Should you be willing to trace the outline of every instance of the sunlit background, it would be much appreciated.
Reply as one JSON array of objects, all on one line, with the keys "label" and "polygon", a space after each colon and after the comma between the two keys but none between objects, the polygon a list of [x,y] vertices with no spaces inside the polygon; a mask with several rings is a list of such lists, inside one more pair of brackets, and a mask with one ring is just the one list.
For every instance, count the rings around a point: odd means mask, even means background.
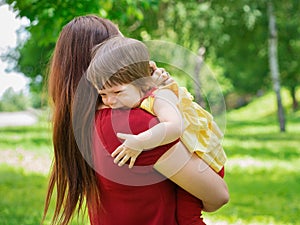
[{"label": "sunlit background", "polygon": [[[1,32],[0,39],[0,55],[4,54],[8,48],[12,48],[16,46],[17,42],[17,34],[16,32],[21,25],[25,25],[27,23],[26,19],[18,19],[14,13],[10,11],[8,5],[0,6],[0,28]],[[24,76],[15,72],[6,72],[5,70],[7,67],[7,63],[0,59],[0,99],[3,94],[8,88],[12,87],[15,92],[24,91],[26,94],[27,90],[28,79]]]}]

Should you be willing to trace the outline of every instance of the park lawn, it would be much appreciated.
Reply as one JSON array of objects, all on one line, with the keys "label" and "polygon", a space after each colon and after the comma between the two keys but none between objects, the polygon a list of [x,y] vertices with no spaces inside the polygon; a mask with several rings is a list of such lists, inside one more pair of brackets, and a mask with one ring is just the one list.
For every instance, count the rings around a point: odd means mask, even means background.
[{"label": "park lawn", "polygon": [[11,150],[15,150],[22,149],[32,151],[39,154],[52,151],[51,140],[51,124],[49,123],[48,116],[42,115],[40,118],[40,122],[32,126],[28,126],[6,127],[0,127],[0,151],[7,150],[7,149]]},{"label": "park lawn", "polygon": [[[38,225],[41,221],[46,193],[49,171],[51,164],[52,155],[51,130],[51,126],[47,118],[48,115],[43,115],[38,123],[32,126],[8,127],[0,128],[0,216],[0,225]],[[54,211],[54,202],[52,202],[49,210],[49,214],[46,218],[45,224],[50,224],[51,216]],[[88,224],[74,218],[72,225],[79,225]]]},{"label": "park lawn", "polygon": [[267,120],[257,123],[249,123],[228,121],[227,130],[225,136],[224,145],[228,158],[225,179],[228,185],[230,192],[230,202],[218,211],[214,213],[206,213],[204,218],[208,218],[214,225],[219,221],[225,221],[229,224],[259,224],[263,225],[270,224],[294,224],[300,224],[298,217],[300,210],[300,206],[299,202],[300,196],[299,192],[300,186],[300,174],[297,167],[300,163],[299,139],[300,133],[300,118],[288,127],[292,130],[294,126],[299,128],[294,131],[286,133],[279,133],[276,125]]},{"label": "park lawn", "polygon": [[286,132],[279,132],[279,126],[277,121],[276,108],[276,99],[272,93],[260,98],[239,110],[232,111],[227,114],[227,124],[225,132],[224,147],[228,157],[228,161],[225,168],[226,173],[225,178],[230,191],[230,202],[215,213],[205,213],[204,216],[211,224],[247,224],[264,225],[268,224],[293,225],[300,224],[299,218],[300,208],[299,199],[300,201],[300,174],[298,170],[300,163],[300,112],[291,112],[290,107],[290,102],[287,98],[286,93],[282,93],[287,104],[285,106],[286,112],[285,116],[287,121]]},{"label": "park lawn", "polygon": [[[40,174],[31,172],[29,173],[25,170],[21,168],[15,168],[10,166],[4,165],[0,165],[0,195],[1,199],[0,204],[0,219],[1,225],[36,225],[40,224],[42,216],[45,196],[46,196],[47,179],[45,175]],[[53,200],[50,208],[49,215],[46,217],[45,224],[50,224],[50,215],[52,215],[54,211],[54,203]],[[71,225],[78,225],[89,224],[85,221],[79,220],[74,219]]]},{"label": "park lawn", "polygon": [[2,225],[15,225],[19,224],[28,225],[38,224],[41,219],[43,202],[44,201],[46,182],[46,176],[35,173],[27,173],[23,169],[5,165],[2,164],[0,167],[0,194],[1,198],[0,205],[0,218]]},{"label": "park lawn", "polygon": [[[278,225],[299,224],[298,217],[300,210],[299,198],[300,178],[298,167],[300,160],[299,140],[300,132],[300,113],[287,112],[287,132],[280,133],[277,123],[276,114],[272,107],[264,107],[264,110],[255,108],[260,100],[260,105],[266,106],[265,98],[261,98],[240,110],[229,112],[227,116],[227,125],[225,133],[224,147],[228,156],[225,179],[230,191],[230,202],[215,213],[205,213],[204,217],[209,225],[216,224],[256,224],[271,224]],[[38,124],[28,127],[0,128],[0,217],[1,225],[32,225],[39,224],[42,215],[48,175],[52,152],[51,148],[51,129],[47,120],[43,119]],[[9,151],[13,154],[14,160],[6,162],[3,158]],[[73,224],[83,224],[83,222],[74,220]],[[50,216],[54,209],[53,203],[50,209]],[[41,161],[44,166],[44,170],[39,168]],[[45,224],[49,224],[49,215]],[[22,163],[29,159],[29,163]],[[38,168],[34,169],[35,164]]]}]

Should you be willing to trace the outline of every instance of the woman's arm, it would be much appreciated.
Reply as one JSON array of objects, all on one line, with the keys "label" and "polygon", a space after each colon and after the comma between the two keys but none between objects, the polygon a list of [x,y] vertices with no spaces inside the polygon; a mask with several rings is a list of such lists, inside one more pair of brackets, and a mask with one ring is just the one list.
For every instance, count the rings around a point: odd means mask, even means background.
[{"label": "woman's arm", "polygon": [[200,158],[195,154],[191,154],[180,141],[179,143],[175,145],[169,150],[158,160],[154,166],[156,170],[197,198],[202,200],[203,204],[203,210],[209,212],[215,211],[221,207],[229,201],[229,194],[227,186],[224,180],[214,171]]}]

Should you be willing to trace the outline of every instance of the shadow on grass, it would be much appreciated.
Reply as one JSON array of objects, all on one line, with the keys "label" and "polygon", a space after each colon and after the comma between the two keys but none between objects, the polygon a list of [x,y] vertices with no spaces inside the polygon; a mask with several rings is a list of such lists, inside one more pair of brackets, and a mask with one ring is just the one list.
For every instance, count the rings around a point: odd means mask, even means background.
[{"label": "shadow on grass", "polygon": [[248,141],[245,141],[243,146],[238,144],[232,144],[228,147],[224,146],[228,158],[231,158],[245,156],[249,156],[255,158],[259,160],[290,160],[299,159],[300,157],[300,152],[293,146],[285,146],[280,148],[279,146],[274,145],[274,148],[267,146],[266,146],[249,147],[247,146],[247,142],[249,143],[249,146],[251,146],[251,144],[248,139]]},{"label": "shadow on grass", "polygon": [[291,160],[295,159],[300,158],[300,154],[299,147],[300,143],[299,139],[300,133],[300,123],[295,123],[290,127],[292,131],[283,133],[278,131],[278,125],[265,120],[263,121],[256,121],[252,122],[246,121],[241,122],[235,121],[234,122],[230,121],[228,124],[228,132],[225,133],[224,147],[229,158],[242,155],[251,156],[263,160],[274,159]]}]

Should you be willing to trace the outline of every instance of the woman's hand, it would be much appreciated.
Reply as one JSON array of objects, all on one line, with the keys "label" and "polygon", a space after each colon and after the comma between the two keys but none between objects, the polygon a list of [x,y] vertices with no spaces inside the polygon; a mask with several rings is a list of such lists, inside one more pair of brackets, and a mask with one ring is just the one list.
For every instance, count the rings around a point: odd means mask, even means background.
[{"label": "woman's hand", "polygon": [[121,139],[125,140],[122,145],[119,146],[111,155],[111,156],[115,158],[114,161],[115,164],[118,164],[118,166],[122,166],[129,160],[130,160],[129,164],[129,168],[133,167],[137,157],[140,155],[143,150],[143,146],[142,148],[140,141],[137,139],[136,135],[129,134],[117,133],[117,137]]},{"label": "woman's hand", "polygon": [[166,69],[162,68],[157,68],[157,67],[154,61],[150,61],[149,64],[150,64],[152,79],[154,83],[158,86],[163,86],[171,83],[174,82],[173,78],[171,78],[169,73],[164,70]]}]

